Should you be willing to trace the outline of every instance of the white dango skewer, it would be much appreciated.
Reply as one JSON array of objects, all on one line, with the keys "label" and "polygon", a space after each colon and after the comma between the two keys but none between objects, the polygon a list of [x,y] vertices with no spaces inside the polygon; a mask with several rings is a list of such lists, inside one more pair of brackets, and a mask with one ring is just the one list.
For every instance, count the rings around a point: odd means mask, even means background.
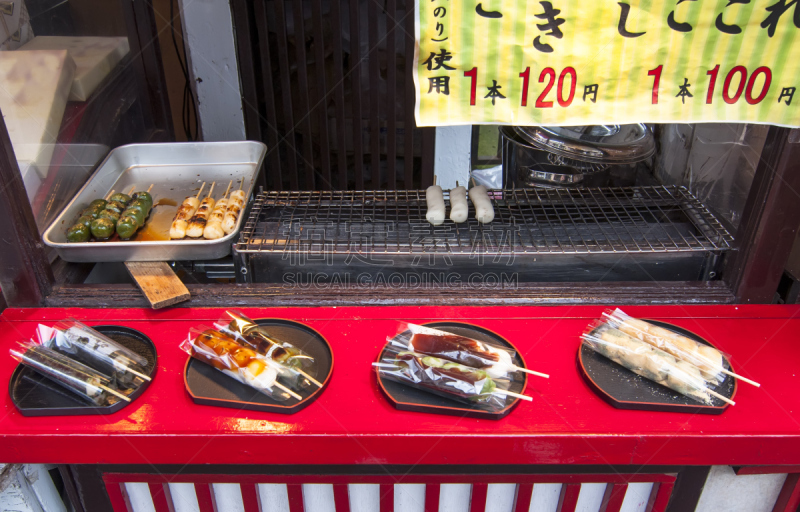
[{"label": "white dango skewer", "polygon": [[200,189],[195,197],[187,197],[182,203],[177,212],[170,229],[170,239],[181,239],[185,237],[189,221],[197,210],[200,204],[199,198],[207,182],[203,182]]},{"label": "white dango skewer", "polygon": [[445,221],[445,204],[443,196],[442,188],[436,184],[436,177],[434,177],[434,184],[427,188],[426,193],[426,203],[427,207],[426,218],[428,222],[435,226],[440,225]]},{"label": "white dango skewer", "polygon": [[450,202],[450,220],[456,223],[461,223],[466,221],[468,217],[468,210],[467,193],[466,188],[462,186],[458,186],[458,182],[456,182],[457,187],[451,190],[449,194]]}]

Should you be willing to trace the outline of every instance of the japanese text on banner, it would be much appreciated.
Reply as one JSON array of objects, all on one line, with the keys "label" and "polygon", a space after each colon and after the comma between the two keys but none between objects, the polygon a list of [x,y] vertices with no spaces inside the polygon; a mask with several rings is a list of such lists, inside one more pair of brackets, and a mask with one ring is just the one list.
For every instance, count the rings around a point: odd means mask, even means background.
[{"label": "japanese text on banner", "polygon": [[415,58],[416,116],[418,126],[494,123],[521,125],[577,125],[646,122],[751,122],[800,127],[800,0],[598,0],[469,0],[417,0],[417,27],[418,53]]}]

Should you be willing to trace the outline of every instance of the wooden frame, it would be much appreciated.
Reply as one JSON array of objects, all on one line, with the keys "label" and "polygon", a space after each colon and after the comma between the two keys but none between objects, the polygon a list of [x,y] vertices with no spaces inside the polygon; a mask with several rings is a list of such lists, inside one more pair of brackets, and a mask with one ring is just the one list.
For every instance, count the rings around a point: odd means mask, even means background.
[{"label": "wooden frame", "polygon": [[800,221],[800,203],[797,196],[800,189],[800,129],[790,129],[774,127],[770,129],[748,197],[736,239],[740,249],[729,258],[724,273],[725,279],[740,302],[771,303],[788,260]]},{"label": "wooden frame", "polygon": [[[6,220],[0,230],[6,247],[0,260],[0,285],[8,305],[18,307],[29,307],[45,304],[45,299],[57,282],[82,280],[90,269],[80,264],[67,269],[63,264],[51,266],[37,229],[10,139],[4,121],[0,119],[0,200],[0,208]],[[125,61],[133,68],[140,92],[141,106],[145,123],[144,141],[165,141],[174,139],[172,120],[170,116],[159,45],[157,40],[153,5],[147,0],[120,1],[127,26],[131,57]],[[120,88],[121,76],[127,73],[117,73],[106,85]],[[93,112],[97,109],[92,106],[88,109]]]},{"label": "wooden frame", "polygon": [[1,229],[4,248],[2,265],[0,263],[0,286],[8,304],[14,306],[34,306],[42,303],[45,297],[50,291],[54,280],[52,271],[40,237],[4,120],[0,115],[0,186],[0,212],[6,220]]},{"label": "wooden frame", "polygon": [[[517,503],[529,503],[533,484],[538,483],[563,483],[561,500],[578,497],[568,495],[577,490],[582,482],[608,482],[605,510],[618,510],[628,482],[655,482],[651,495],[654,511],[681,512],[695,508],[710,467],[672,467],[658,466],[646,468],[632,466],[576,467],[528,466],[523,470],[518,467],[476,466],[455,471],[450,467],[408,467],[386,466],[375,467],[309,466],[279,467],[255,465],[223,466],[89,466],[59,466],[68,496],[78,512],[89,510],[104,512],[128,511],[121,483],[133,481],[147,483],[154,497],[165,484],[171,482],[194,483],[201,510],[214,510],[210,483],[240,483],[244,494],[255,491],[257,483],[287,483],[292,510],[303,510],[302,483],[328,483],[333,485],[336,510],[349,510],[347,483],[376,483],[386,487],[388,498],[381,501],[381,510],[391,510],[394,504],[392,484],[397,483],[422,483],[430,486],[426,495],[426,510],[438,510],[439,487],[441,483],[472,483],[476,492],[485,500],[487,484],[501,480],[518,483]],[[156,510],[169,510],[168,500],[157,503],[163,507]],[[697,483],[690,488],[685,485],[687,479]],[[527,506],[514,509],[527,511]],[[675,508],[676,503],[687,508]]]},{"label": "wooden frame", "polygon": [[[653,482],[646,510],[650,512],[665,512],[673,492],[675,476],[670,474],[523,475],[514,474],[474,475],[437,474],[414,477],[389,475],[366,475],[340,476],[336,475],[280,476],[243,475],[233,477],[226,475],[195,475],[189,474],[169,475],[106,473],[103,478],[114,512],[131,511],[130,500],[124,487],[125,482],[147,482],[156,512],[169,512],[175,508],[169,492],[169,482],[193,484],[199,502],[207,503],[205,496],[213,493],[212,488],[213,483],[239,483],[245,512],[260,512],[257,484],[264,482],[286,484],[290,512],[302,512],[306,510],[303,484],[310,483],[332,485],[336,512],[347,512],[351,511],[347,487],[352,483],[380,485],[379,512],[391,512],[394,508],[394,484],[401,483],[425,484],[425,512],[439,511],[440,485],[450,483],[467,483],[471,485],[470,512],[483,512],[487,506],[488,486],[491,482],[511,482],[517,485],[514,512],[525,512],[530,508],[533,488],[538,483],[562,483],[557,511],[562,512],[575,512],[582,483],[606,483],[606,497],[603,512],[619,512],[628,483]],[[201,512],[213,512],[217,506],[201,506]]]}]

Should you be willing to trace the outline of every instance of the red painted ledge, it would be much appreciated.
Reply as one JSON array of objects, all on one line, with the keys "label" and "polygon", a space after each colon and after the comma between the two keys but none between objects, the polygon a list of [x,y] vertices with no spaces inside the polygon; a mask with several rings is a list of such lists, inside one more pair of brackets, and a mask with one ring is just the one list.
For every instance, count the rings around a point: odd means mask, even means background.
[{"label": "red painted ledge", "polygon": [[[50,323],[72,316],[91,325],[116,323],[140,330],[154,340],[160,353],[157,378],[141,398],[116,414],[105,416],[27,418],[19,415],[5,391],[0,412],[0,450],[4,462],[166,464],[495,464],[800,465],[800,395],[797,384],[800,368],[800,306],[657,306],[624,308],[630,314],[674,323],[702,335],[731,355],[735,370],[762,383],[761,389],[740,384],[736,405],[719,416],[617,410],[604,402],[584,384],[575,367],[578,336],[590,320],[599,316],[603,307],[397,307],[246,309],[251,317],[285,318],[307,323],[328,339],[337,356],[331,385],[315,403],[293,416],[194,405],[183,387],[182,373],[186,356],[178,347],[191,325],[215,321],[222,310],[66,309],[9,309],[0,318],[0,382],[7,383],[17,362],[5,354],[15,341],[32,338],[37,322]],[[398,411],[389,405],[379,391],[369,365],[400,319],[417,321],[452,320],[471,322],[494,331],[515,343],[531,367],[551,374],[551,379],[530,379],[527,392],[535,401],[522,404],[504,420],[491,421]]]}]

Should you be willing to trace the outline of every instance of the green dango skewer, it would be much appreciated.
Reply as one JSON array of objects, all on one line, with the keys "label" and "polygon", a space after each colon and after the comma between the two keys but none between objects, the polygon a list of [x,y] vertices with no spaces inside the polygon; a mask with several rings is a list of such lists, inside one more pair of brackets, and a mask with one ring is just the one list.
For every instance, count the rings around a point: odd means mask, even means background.
[{"label": "green dango skewer", "polygon": [[116,227],[117,231],[121,239],[128,239],[134,235],[139,228],[143,227],[152,207],[152,197],[149,192],[155,184],[151,184],[146,192],[138,192],[133,195],[134,199],[130,202],[128,206],[122,213]]},{"label": "green dango skewer", "polygon": [[[71,243],[78,243],[87,242],[92,235],[91,226],[102,212],[107,204],[107,199],[96,199],[89,204],[81,213],[77,222],[68,229],[66,235],[67,241]],[[115,192],[112,190],[109,197]],[[98,231],[103,233],[103,228]]]}]

